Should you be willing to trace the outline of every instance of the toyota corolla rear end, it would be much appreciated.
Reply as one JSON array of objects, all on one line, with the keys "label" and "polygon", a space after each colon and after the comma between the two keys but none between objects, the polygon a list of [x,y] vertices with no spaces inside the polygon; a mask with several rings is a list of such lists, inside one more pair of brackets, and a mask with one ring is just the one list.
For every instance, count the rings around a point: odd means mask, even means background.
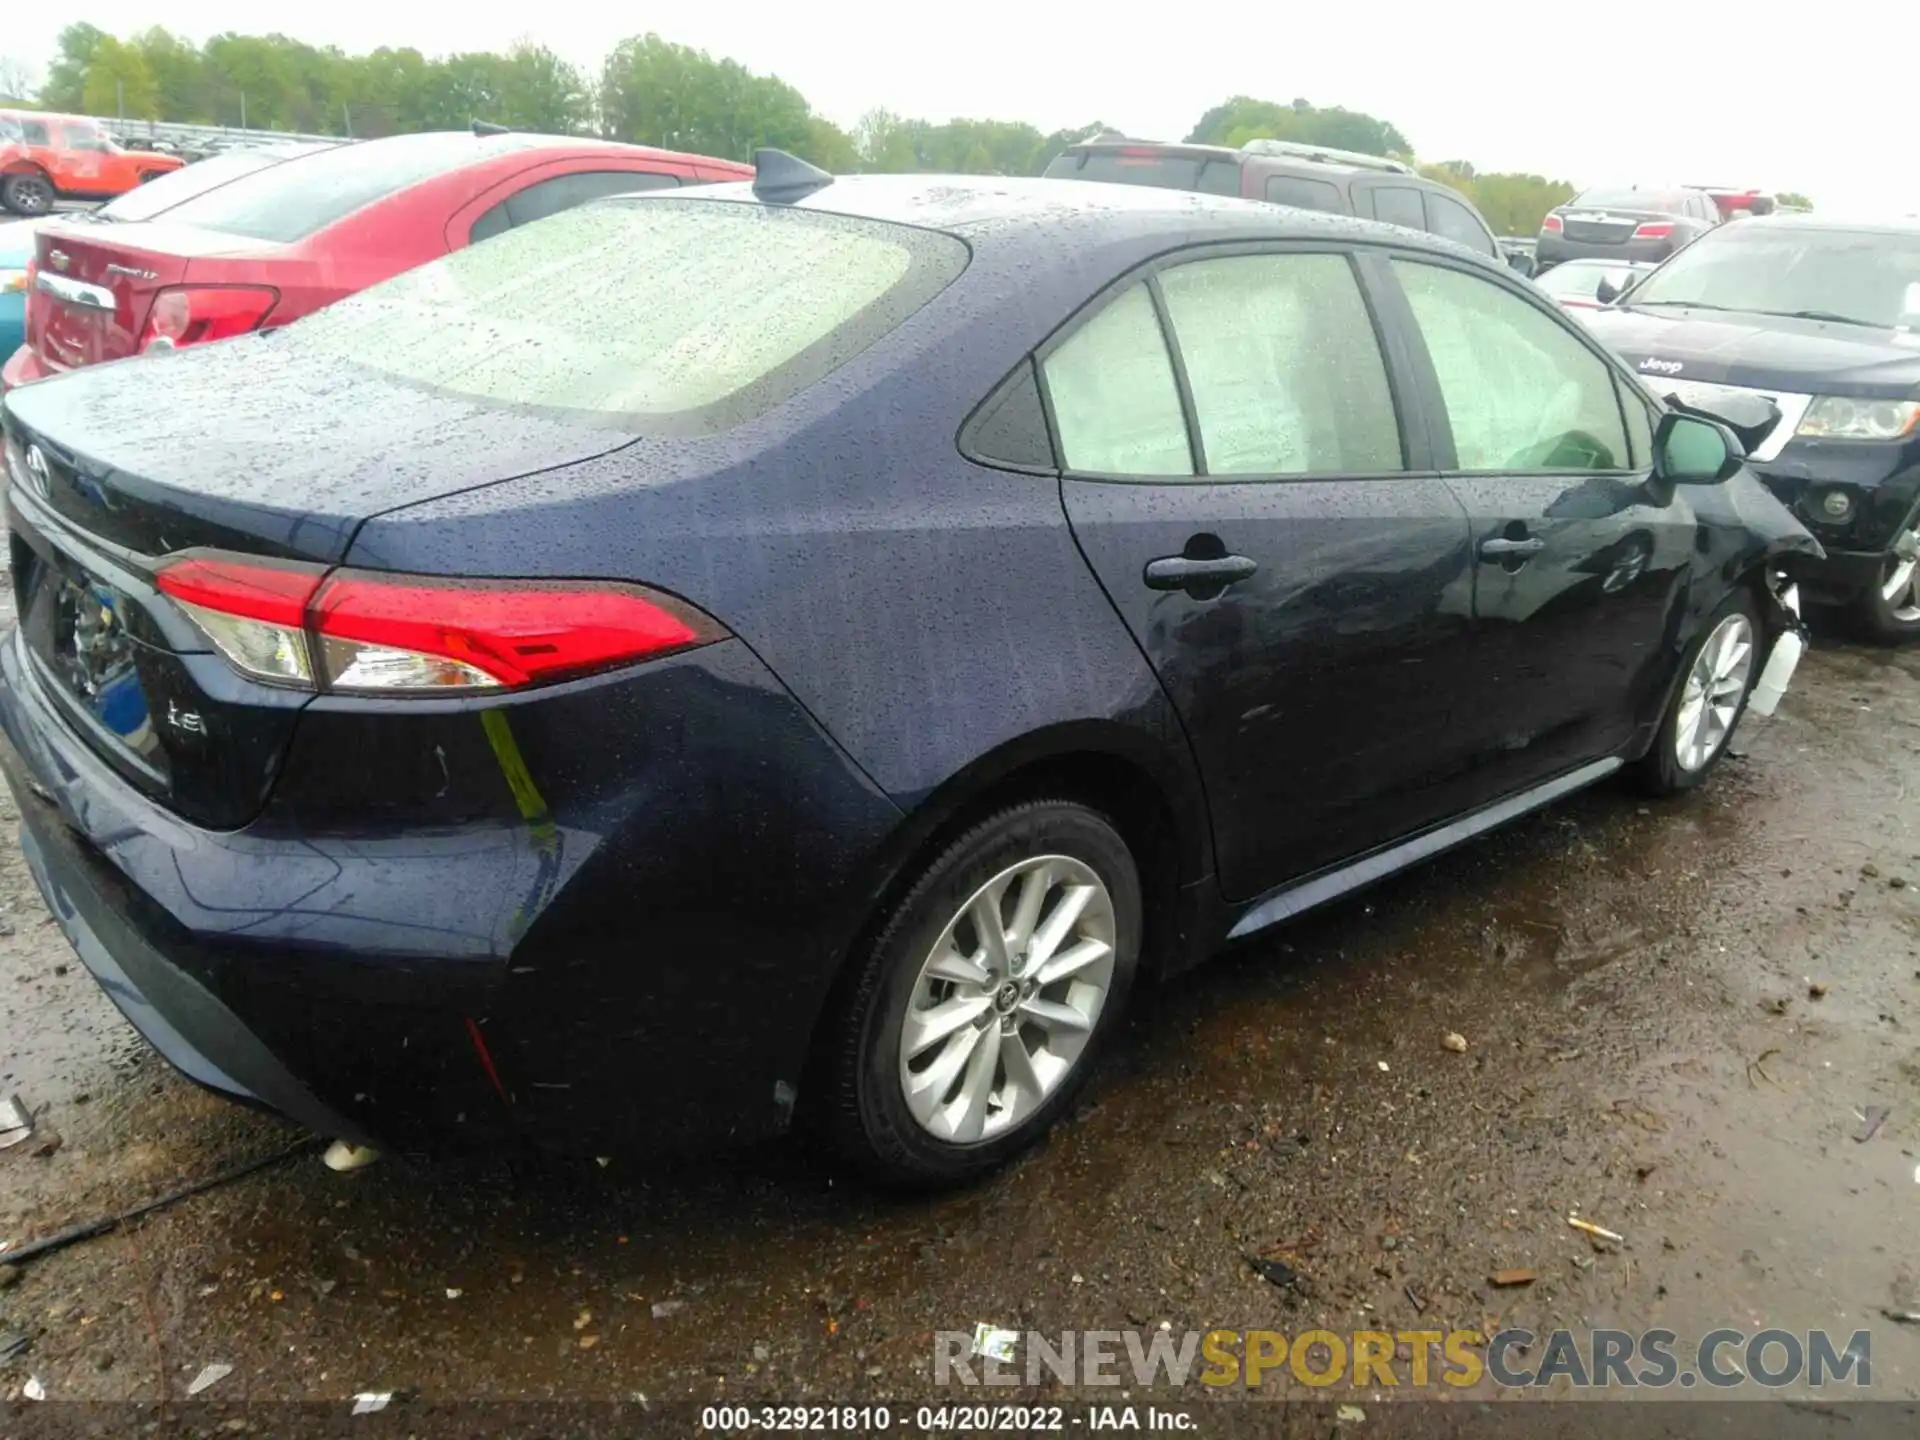
[{"label": "toyota corolla rear end", "polygon": [[[645,526],[637,518],[632,575],[544,574],[569,532],[564,503],[510,523],[518,574],[464,574],[465,544],[402,569],[354,539],[371,517],[535,473],[555,477],[617,452],[638,489],[695,479],[727,441],[704,439],[817,378],[822,352],[857,353],[965,265],[957,241],[824,218],[767,228],[755,206],[666,201],[646,214],[607,205],[546,221],[397,280],[285,333],[14,390],[5,401],[8,515],[19,628],[0,648],[0,757],[23,814],[23,848],[54,914],[104,989],[154,1045],[193,1080],[345,1138],[411,1145],[515,1130],[574,1147],[755,1135],[785,1124],[822,975],[811,940],[844,922],[850,877],[899,815],[702,598],[649,585]],[[594,306],[568,308],[586,273],[599,279]],[[376,335],[388,344],[382,366],[360,363]],[[503,536],[475,532],[471,550],[499,552]]]}]

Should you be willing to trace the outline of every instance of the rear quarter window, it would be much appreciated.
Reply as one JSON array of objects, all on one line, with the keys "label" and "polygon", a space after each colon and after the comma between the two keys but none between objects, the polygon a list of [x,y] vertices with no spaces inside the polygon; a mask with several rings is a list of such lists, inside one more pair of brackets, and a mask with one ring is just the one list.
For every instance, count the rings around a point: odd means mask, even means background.
[{"label": "rear quarter window", "polygon": [[285,332],[294,344],[439,393],[507,406],[590,414],[641,434],[706,434],[742,423],[815,383],[893,330],[965,270],[969,251],[945,233],[825,213],[737,202],[663,199],[605,200],[562,212],[400,275],[303,320]]},{"label": "rear quarter window", "polygon": [[168,217],[179,224],[275,243],[295,243],[363,208],[411,186],[499,154],[499,146],[489,148],[481,138],[457,133],[412,135],[348,145],[293,160],[241,178],[175,208]]}]

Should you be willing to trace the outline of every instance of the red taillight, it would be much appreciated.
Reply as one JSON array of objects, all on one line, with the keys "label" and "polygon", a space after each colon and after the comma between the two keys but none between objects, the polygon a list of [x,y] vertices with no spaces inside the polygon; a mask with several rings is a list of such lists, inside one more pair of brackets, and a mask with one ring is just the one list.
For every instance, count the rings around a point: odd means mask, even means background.
[{"label": "red taillight", "polygon": [[1633,234],[1633,239],[1647,239],[1666,238],[1672,235],[1674,227],[1671,222],[1648,222],[1638,225]]},{"label": "red taillight", "polygon": [[269,682],[352,692],[396,694],[519,688],[583,675],[705,644],[727,634],[711,617],[670,597],[635,586],[573,582],[461,581],[357,571],[326,573],[319,567],[202,555],[185,555],[159,572],[158,588],[179,602],[229,662],[242,672]]},{"label": "red taillight", "polygon": [[278,291],[263,287],[188,287],[162,289],[155,297],[138,348],[174,348],[242,335],[257,328],[278,300]]},{"label": "red taillight", "polygon": [[1541,228],[1544,232],[1555,233],[1561,233],[1563,229],[1563,223],[1560,214],[1550,213],[1544,217]]}]

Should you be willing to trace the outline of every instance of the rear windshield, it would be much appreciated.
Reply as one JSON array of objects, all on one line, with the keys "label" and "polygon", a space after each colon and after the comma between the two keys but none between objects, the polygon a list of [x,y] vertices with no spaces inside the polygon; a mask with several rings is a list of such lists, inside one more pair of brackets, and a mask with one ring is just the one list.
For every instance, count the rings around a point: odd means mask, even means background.
[{"label": "rear windshield", "polygon": [[1661,213],[1682,214],[1687,213],[1687,193],[1683,191],[1667,191],[1619,189],[1595,189],[1581,193],[1571,204],[1578,208],[1618,209],[1650,211]]},{"label": "rear windshield", "polygon": [[229,182],[279,163],[289,157],[262,149],[226,151],[159,177],[122,195],[95,213],[100,217],[113,221],[132,222],[143,221]]},{"label": "rear windshield", "polygon": [[1239,159],[1141,148],[1068,151],[1051,161],[1044,173],[1046,177],[1103,181],[1237,196],[1240,192],[1240,163]]},{"label": "rear windshield", "polygon": [[902,323],[965,268],[969,251],[950,235],[830,214],[727,201],[619,199],[571,209],[415,269],[292,326],[298,344],[446,394],[499,404],[586,413],[645,433],[709,434],[745,421],[821,379]]},{"label": "rear windshield", "polygon": [[486,157],[490,153],[480,138],[460,133],[429,133],[351,144],[292,160],[223,186],[176,208],[168,218],[184,225],[275,243],[294,243],[364,207],[408,187]]}]

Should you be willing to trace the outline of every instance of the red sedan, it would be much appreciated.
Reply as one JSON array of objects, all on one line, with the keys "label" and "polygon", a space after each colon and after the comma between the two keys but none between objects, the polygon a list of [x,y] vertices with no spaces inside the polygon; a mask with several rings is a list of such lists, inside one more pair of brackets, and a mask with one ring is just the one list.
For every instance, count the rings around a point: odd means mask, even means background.
[{"label": "red sedan", "polygon": [[163,348],[175,348],[289,323],[347,295],[463,246],[603,195],[753,177],[750,165],[611,142],[509,133],[437,132],[379,139],[308,155],[234,181],[142,223],[108,225],[79,218],[47,224],[38,233],[25,343],[0,371],[0,390],[77,367]]}]

